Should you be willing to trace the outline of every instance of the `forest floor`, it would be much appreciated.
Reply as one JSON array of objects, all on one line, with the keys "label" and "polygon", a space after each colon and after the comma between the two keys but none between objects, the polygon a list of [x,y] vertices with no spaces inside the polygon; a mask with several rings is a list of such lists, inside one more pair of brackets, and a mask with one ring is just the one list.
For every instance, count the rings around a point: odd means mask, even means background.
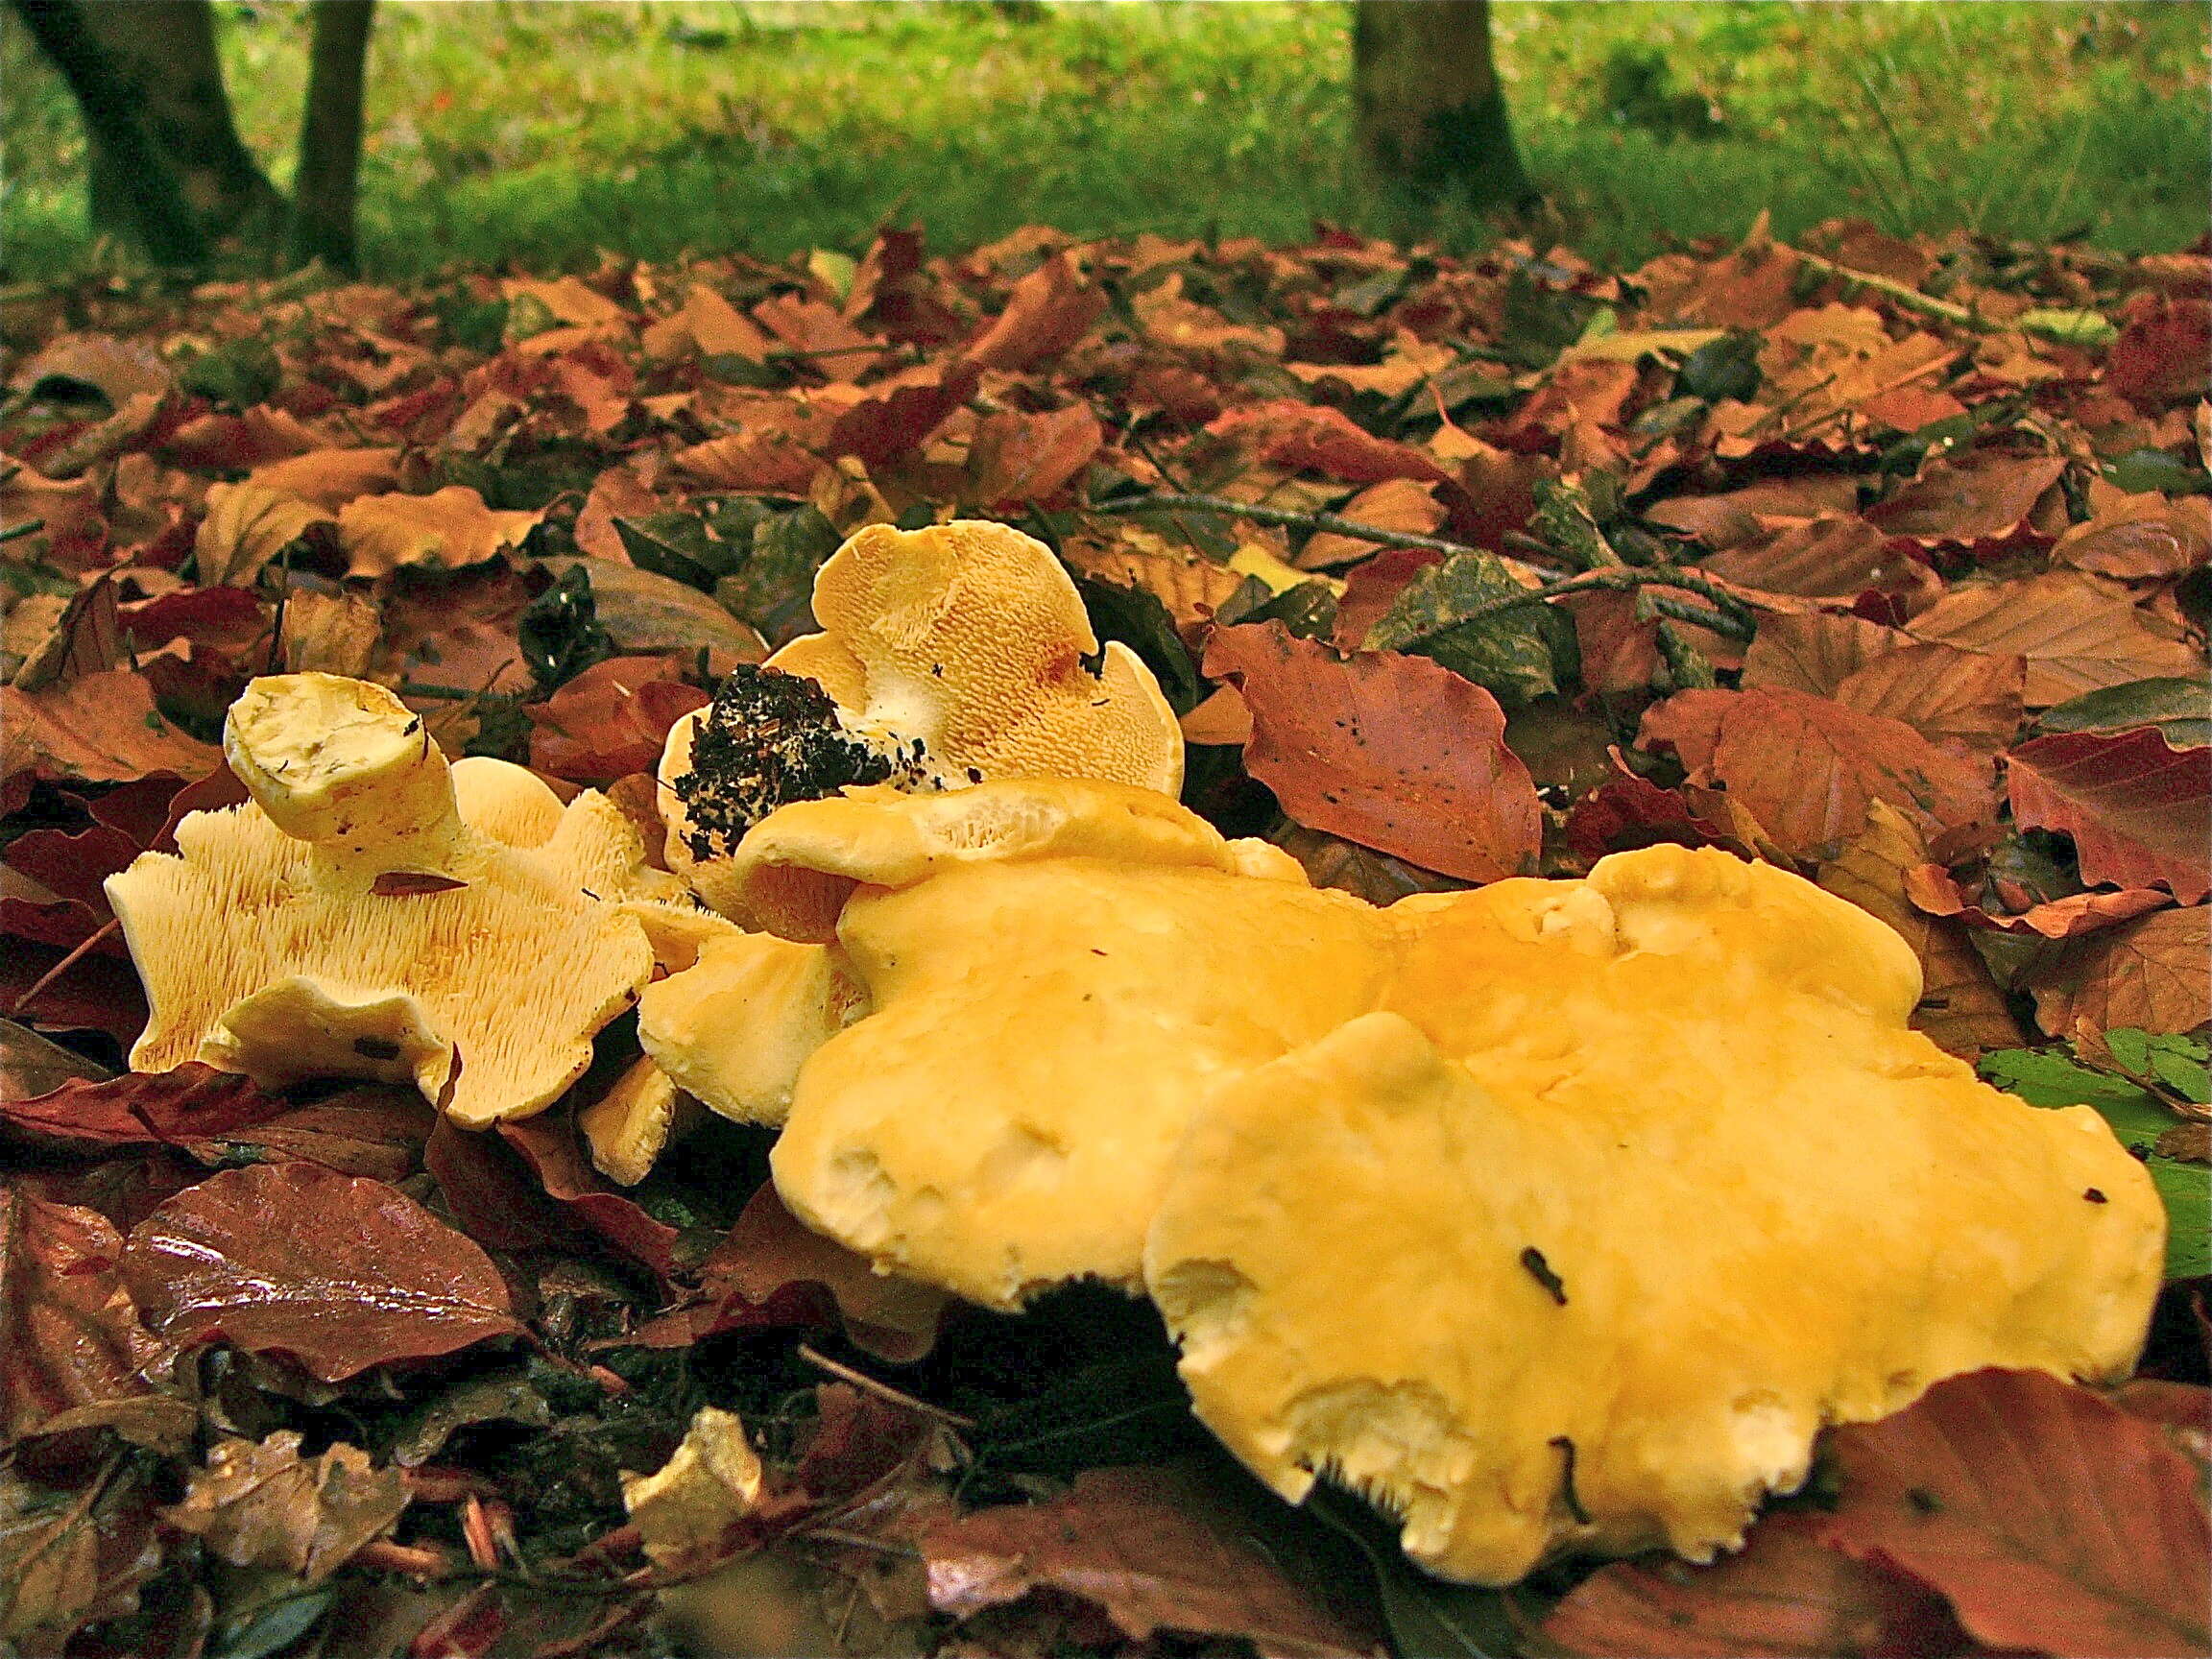
[{"label": "forest floor", "polygon": [[[1317,220],[1380,230],[1348,178],[1349,5],[1045,5],[1010,16],[986,4],[388,4],[372,47],[362,219],[368,270],[388,277],[458,264],[584,270],[603,248],[644,259],[740,250],[774,258],[813,246],[857,255],[880,222],[919,220],[938,249],[964,249],[1039,222],[1080,235],[1247,235],[1294,242]],[[1899,235],[1965,229],[2045,242],[2079,237],[2115,251],[2177,250],[2206,230],[2207,32],[2201,7],[2167,4],[1543,5],[1503,0],[1492,8],[1497,55],[1529,167],[1554,206],[1539,233],[1619,266],[1696,236],[1741,233],[1759,204],[1785,237],[1829,216],[1856,213]],[[84,143],[68,98],[9,12],[0,16],[8,163],[0,236],[10,276],[63,271],[99,256],[83,228]],[[307,24],[303,8],[229,2],[216,8],[240,132],[281,184],[297,132]],[[1447,247],[1479,245],[1483,226],[1443,225]]]},{"label": "forest floor", "polygon": [[[585,275],[180,281],[92,271],[12,293],[0,517],[0,1643],[94,1659],[834,1652],[984,1656],[2205,1652],[2207,997],[2212,258],[1973,236],[1895,237],[1863,219],[1714,242],[1618,270],[1524,240],[1420,254],[1337,229],[1297,240],[1078,239],[1040,226],[948,256],[893,228],[857,251],[594,262]],[[476,915],[471,881],[398,860],[314,927],[256,923],[177,900],[181,950],[120,936],[108,877],[160,883],[257,819],[218,746],[232,701],[272,671],[347,676],[504,787],[623,848],[617,879],[673,887],[655,773],[673,725],[815,621],[816,573],[845,536],[955,517],[1028,530],[1039,582],[1148,667],[1180,724],[1184,805],[1142,803],[1188,846],[1259,835],[1271,881],[1218,879],[1222,915],[1262,888],[1374,927],[1561,896],[1519,963],[1573,962],[1561,995],[1452,1058],[1510,1103],[1521,1054],[1573,1058],[1546,1119],[1634,1110],[1570,1175],[1529,1157],[1432,1161],[1378,1195],[1364,1173],[1403,1103],[1271,1142],[1292,1169],[1183,1156],[1160,1180],[1213,1197],[1301,1191],[1292,1254],[1370,1252],[1334,1329],[1420,1323],[1405,1353],[1327,1386],[1436,1398],[1479,1470],[1511,1450],[1458,1388],[1482,1377],[1543,1457],[1528,1507],[1567,1548],[1509,1592],[1449,1585],[1407,1565],[1389,1517],[1325,1482],[1294,1508],[1230,1460],[1220,1395],[1185,1392],[1172,1296],[1070,1283],[1000,1313],[885,1275],[785,1209],[776,1128],[708,1114],[674,1141],[634,1016],[596,1028],[594,1058],[473,1134],[440,1113],[381,1037],[323,1053],[372,1080],[123,1068],[148,1020],[178,1024],[182,981],[330,936]],[[1096,903],[1042,969],[948,981],[1100,987],[1114,1031],[1197,1031],[1177,999],[1202,994],[1213,1024],[1271,1033],[1334,968],[1224,960],[1212,900],[1137,974],[1086,944],[1122,906]],[[1743,1517],[1763,1475],[1712,1499],[1686,1412],[1779,1401],[1756,1455],[1812,1462],[1719,1564],[1575,1555],[1576,1542],[1643,1538],[1686,1490]],[[1693,957],[1680,885],[1634,950],[1581,955],[1599,871],[1675,871],[1744,894],[1736,947]],[[463,974],[462,1018],[541,989],[461,923],[396,972]],[[1044,663],[992,606],[952,663],[1000,686],[1064,682],[1095,639]],[[1089,1023],[998,1011],[1047,1067],[1005,1119],[1090,1097],[1053,1043]],[[911,1077],[992,1108],[988,1042],[950,1020]],[[1260,1087],[1156,1089],[1199,1132]],[[1457,1476],[1470,1527],[1495,1520],[1504,1474]],[[1886,1136],[1856,1116],[1902,1093],[1930,1108]],[[1548,1216],[1542,1249],[1476,1233],[1512,1214]],[[1584,994],[1609,998],[1588,1043],[1557,1036]],[[488,1044],[444,1080],[498,1095]],[[1499,1119],[1488,1095],[1454,1095],[1447,1131]],[[1291,1047],[1271,1079],[1395,1005]],[[1815,1374],[1766,1389],[1799,1333]],[[2095,1184],[2040,1148],[2062,1120]],[[1577,1081],[1626,1048],[1632,1083]]]}]

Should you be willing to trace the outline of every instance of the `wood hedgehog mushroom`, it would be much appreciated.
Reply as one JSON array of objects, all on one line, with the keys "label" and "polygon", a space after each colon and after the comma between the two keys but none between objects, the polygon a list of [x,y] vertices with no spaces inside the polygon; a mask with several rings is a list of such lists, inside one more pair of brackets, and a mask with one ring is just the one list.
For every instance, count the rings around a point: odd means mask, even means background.
[{"label": "wood hedgehog mushroom", "polygon": [[878,1263],[1001,1310],[1060,1280],[1090,1276],[1136,1288],[1143,1233],[1194,1105],[1215,1083],[1315,1039],[1373,1005],[1390,971],[1378,911],[1346,894],[1312,890],[1292,859],[1262,843],[1232,842],[1160,792],[1094,781],[1031,779],[919,797],[881,787],[781,808],[744,839],[729,868],[735,897],[787,937],[736,944],[647,989],[640,1002],[639,1041],[679,1083],[730,1115],[785,1123],[771,1161],[779,1190],[795,1214]]},{"label": "wood hedgehog mushroom", "polygon": [[860,529],[817,572],[812,604],[823,632],[790,640],[760,668],[733,674],[710,708],[685,716],[670,729],[659,773],[667,861],[709,905],[738,919],[723,861],[753,824],[782,803],[819,797],[850,783],[951,790],[995,778],[1090,777],[1176,795],[1183,780],[1183,737],[1175,716],[1148,668],[1125,644],[1097,641],[1072,582],[1046,545],[1009,526],[986,520],[957,520],[910,532],[880,524]]},{"label": "wood hedgehog mushroom", "polygon": [[1399,902],[1404,954],[1382,1009],[1222,1086],[1195,1113],[1145,1245],[1145,1282],[1178,1339],[1196,1412],[1254,1472],[1295,1502],[1321,1474],[1355,1487],[1402,1519],[1408,1554],[1450,1579],[1511,1583],[1563,1546],[1619,1553],[1662,1545],[1696,1560],[1736,1545],[1761,1497],[1803,1483],[1818,1429],[1897,1411],[1940,1379],[1988,1365],[2094,1380],[2124,1376],[2143,1341],[2159,1277],[2165,1217],[2147,1175],[2090,1108],[2043,1111],[1991,1089],[1905,1023],[1921,989],[1913,953],[1882,923],[1792,875],[1716,852],[1659,846],[1600,860],[1585,882],[1523,880]]},{"label": "wood hedgehog mushroom", "polygon": [[225,754],[252,799],[241,807],[187,815],[177,828],[178,854],[144,854],[106,885],[147,992],[152,1016],[131,1057],[134,1070],[165,1070],[193,1058],[274,1087],[325,1074],[411,1082],[466,1128],[548,1107],[589,1064],[593,1034],[635,1001],[656,966],[648,915],[685,899],[676,878],[646,867],[635,829],[606,798],[589,790],[565,806],[527,770],[490,758],[448,763],[417,716],[380,685],[307,672],[254,680],[228,711]]},{"label": "wood hedgehog mushroom", "polygon": [[2164,1215],[2146,1174],[2091,1110],[2043,1111],[1992,1090],[1906,1024],[1921,987],[1913,953],[1880,922],[1790,873],[1664,845],[1603,859],[1585,881],[1515,880],[1378,907],[1310,886],[1276,849],[1229,841],[1161,795],[1090,781],[1005,781],[936,797],[878,788],[780,808],[741,841],[728,870],[742,905],[787,936],[744,945],[742,973],[673,976],[645,992],[640,1037],[686,1086],[709,1094],[726,1031],[757,1032],[732,1070],[759,1120],[788,1111],[771,1169],[792,1214],[889,1269],[1001,1310],[1075,1276],[1146,1287],[1178,1337],[1196,1412],[1261,1478],[1293,1500],[1327,1474],[1402,1517],[1408,1554],[1448,1578],[1508,1583],[1558,1550],[1668,1547],[1698,1559],[1736,1543],[1761,1497],[1801,1484],[1820,1428],[1893,1412],[1941,1378],[1991,1364],[2093,1379],[2122,1375],[2142,1342],[2159,1275]]}]

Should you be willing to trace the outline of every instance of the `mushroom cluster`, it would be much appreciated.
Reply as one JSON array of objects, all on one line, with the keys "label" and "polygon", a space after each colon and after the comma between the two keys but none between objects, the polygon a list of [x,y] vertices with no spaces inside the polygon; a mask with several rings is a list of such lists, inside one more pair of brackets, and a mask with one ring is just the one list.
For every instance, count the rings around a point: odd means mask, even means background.
[{"label": "mushroom cluster", "polygon": [[895,1272],[1008,1310],[1048,1285],[1089,1276],[1149,1293],[1177,1336],[1196,1413],[1258,1475],[1293,1501],[1326,1473],[1401,1516],[1407,1553],[1446,1577],[1510,1583],[1562,1547],[1623,1551],[1662,1544],[1700,1560],[1737,1542],[1762,1496],[1801,1484],[1820,1427],[1887,1415],[1946,1376],[1992,1364],[2094,1379],[2123,1374],[2141,1344],[2159,1278],[2164,1216],[2146,1174],[2092,1110],[2040,1111],[1988,1087],[1906,1024],[1921,987],[1916,958],[1883,923],[1793,875],[1715,851],[1660,846],[1603,859],[1585,880],[1519,879],[1378,907],[1323,890],[1271,846],[1234,842],[1157,793],[1092,781],[1002,781],[938,797],[874,788],[778,810],[742,840],[724,872],[739,908],[781,935],[648,988],[640,1032],[664,1068],[782,1131],[771,1159],[779,1192],[801,1219]]},{"label": "mushroom cluster", "polygon": [[1002,1310],[1079,1277],[1150,1295],[1177,1339],[1195,1411],[1252,1471],[1293,1501],[1323,1476],[1358,1488],[1401,1519],[1409,1555],[1453,1579],[1509,1583],[1559,1550],[1667,1547],[1699,1560],[1736,1543],[1762,1497],[1802,1483],[1819,1429],[1896,1411],[1940,1379],[1987,1364],[2109,1378],[2133,1361],[2157,1286],[2165,1217],[2148,1178],[2092,1110],[2040,1111],[1989,1088],[1906,1024],[1921,987],[1911,950],[1876,919],[1779,868],[1666,845],[1602,859],[1583,880],[1517,879],[1381,906],[1310,885],[1300,865],[1267,843],[1228,839],[1176,802],[1182,752],[1174,718],[1141,661],[1092,633],[1070,582],[1044,546],[1000,525],[862,530],[822,567],[814,598],[823,632],[795,641],[671,731],[658,778],[672,877],[649,868],[623,815],[590,792],[565,806],[520,768],[444,758],[390,692],[315,674],[258,681],[230,714],[227,749],[253,803],[183,821],[178,856],[145,855],[109,886],[155,1010],[135,1066],[200,1058],[275,1082],[324,1071],[411,1079],[467,1127],[544,1108],[582,1071],[599,1026],[635,1001],[644,1059],[587,1117],[596,1157],[619,1180],[641,1176],[687,1103],[780,1129],[771,1170],[791,1214],[890,1272]]}]

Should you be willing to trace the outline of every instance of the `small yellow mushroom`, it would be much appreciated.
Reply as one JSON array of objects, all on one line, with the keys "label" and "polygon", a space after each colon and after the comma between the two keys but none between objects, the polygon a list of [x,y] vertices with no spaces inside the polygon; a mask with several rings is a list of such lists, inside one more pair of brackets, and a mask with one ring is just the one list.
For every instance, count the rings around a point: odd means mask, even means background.
[{"label": "small yellow mushroom", "polygon": [[272,1086],[327,1074],[412,1082],[465,1127],[528,1115],[550,1105],[589,1064],[592,1035],[634,1001],[655,968],[654,946],[637,911],[670,910],[685,897],[676,878],[646,867],[635,830],[606,798],[589,791],[565,806],[524,769],[484,758],[449,765],[414,714],[382,685],[303,673],[254,680],[226,722],[226,755],[253,798],[242,807],[188,815],[177,829],[179,854],[145,854],[106,885],[150,998],[151,1018],[131,1057],[135,1070],[164,1070],[194,1058]]},{"label": "small yellow mushroom", "polygon": [[[1097,641],[1072,582],[1046,546],[1013,528],[990,521],[955,521],[912,532],[873,524],[854,535],[818,571],[812,604],[825,631],[790,641],[758,672],[739,674],[713,707],[685,716],[671,727],[659,772],[667,860],[713,907],[724,910],[727,878],[717,866],[750,827],[774,806],[856,782],[953,790],[991,779],[1070,777],[1122,782],[1173,796],[1182,786],[1183,738],[1176,718],[1148,668],[1122,643]],[[818,709],[775,684],[779,673],[814,681],[827,696]]]}]

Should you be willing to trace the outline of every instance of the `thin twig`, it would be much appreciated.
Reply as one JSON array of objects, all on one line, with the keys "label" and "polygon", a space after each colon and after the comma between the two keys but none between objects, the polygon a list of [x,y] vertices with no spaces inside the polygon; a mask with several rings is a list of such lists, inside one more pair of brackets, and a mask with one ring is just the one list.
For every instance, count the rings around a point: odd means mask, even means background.
[{"label": "thin twig", "polygon": [[[1330,532],[1379,545],[1434,551],[1447,555],[1484,551],[1470,544],[1430,535],[1387,529],[1329,513],[1273,508],[1214,495],[1195,493],[1159,493],[1094,505],[1093,512],[1120,516],[1157,509],[1182,509],[1247,518],[1270,526]],[[1508,567],[1520,562],[1503,559]]]},{"label": "thin twig", "polygon": [[808,1344],[801,1343],[796,1350],[799,1356],[825,1372],[884,1401],[925,1415],[961,1431],[972,1431],[975,1426],[975,1420],[926,1402],[823,1355]]},{"label": "thin twig", "polygon": [[1994,325],[1965,307],[1928,295],[1893,279],[1846,267],[1803,250],[1793,249],[1801,260],[1821,274],[1873,289],[1904,306],[1977,331],[1989,332]]},{"label": "thin twig", "polygon": [[81,960],[101,942],[120,926],[120,919],[112,916],[106,924],[72,950],[14,999],[10,1011],[12,1015],[20,1014],[28,1004],[63,974]]},{"label": "thin twig", "polygon": [[45,529],[45,521],[41,518],[35,518],[0,531],[0,543],[37,534]]}]

